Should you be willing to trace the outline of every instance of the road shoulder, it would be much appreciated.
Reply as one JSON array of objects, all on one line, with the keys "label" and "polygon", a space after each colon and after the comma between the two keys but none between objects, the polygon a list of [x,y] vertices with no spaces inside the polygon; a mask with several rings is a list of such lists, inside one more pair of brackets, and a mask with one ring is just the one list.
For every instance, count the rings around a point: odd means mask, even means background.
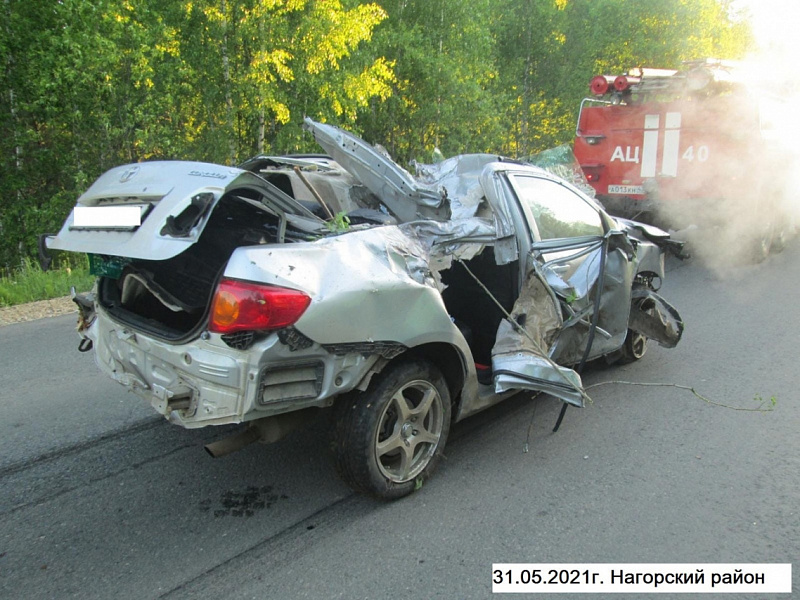
[{"label": "road shoulder", "polygon": [[63,297],[39,301],[7,307],[0,307],[0,327],[14,323],[25,322],[77,312],[77,308],[68,295]]}]

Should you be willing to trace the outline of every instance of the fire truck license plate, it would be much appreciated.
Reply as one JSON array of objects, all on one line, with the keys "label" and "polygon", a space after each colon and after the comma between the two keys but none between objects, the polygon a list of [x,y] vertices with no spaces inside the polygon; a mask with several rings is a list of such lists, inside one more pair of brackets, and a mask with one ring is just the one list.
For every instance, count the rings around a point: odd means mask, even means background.
[{"label": "fire truck license plate", "polygon": [[644,190],[642,186],[616,185],[608,185],[608,194],[636,195],[644,195]]}]

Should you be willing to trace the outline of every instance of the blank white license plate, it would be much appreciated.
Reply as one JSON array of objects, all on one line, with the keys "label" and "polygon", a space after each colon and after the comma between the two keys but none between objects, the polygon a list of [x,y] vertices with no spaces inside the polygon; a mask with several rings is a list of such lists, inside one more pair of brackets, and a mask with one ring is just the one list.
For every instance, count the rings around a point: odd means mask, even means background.
[{"label": "blank white license plate", "polygon": [[77,206],[74,208],[73,227],[77,228],[100,229],[118,229],[123,228],[130,229],[140,227],[145,205],[129,205],[123,206],[88,207]]}]

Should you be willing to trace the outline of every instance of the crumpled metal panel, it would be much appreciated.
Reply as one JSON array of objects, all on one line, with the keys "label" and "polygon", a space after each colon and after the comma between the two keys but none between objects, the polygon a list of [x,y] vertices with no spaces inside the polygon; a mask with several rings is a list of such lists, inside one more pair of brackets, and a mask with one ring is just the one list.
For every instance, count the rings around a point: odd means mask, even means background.
[{"label": "crumpled metal panel", "polygon": [[303,127],[313,134],[317,143],[343,167],[375,194],[401,221],[406,222],[421,219],[447,220],[450,216],[449,206],[442,191],[415,181],[410,174],[357,136],[333,126],[316,122],[307,117]]},{"label": "crumpled metal panel", "polygon": [[531,272],[510,314],[516,326],[506,319],[501,322],[492,352],[492,366],[496,394],[515,389],[528,389],[547,392],[567,402],[582,406],[581,379],[575,371],[566,367],[557,367],[547,357],[562,325],[560,309],[550,292],[537,274]]},{"label": "crumpled metal panel", "polygon": [[494,245],[497,264],[504,265],[518,259],[518,247],[512,218],[509,211],[508,201],[513,195],[504,179],[498,176],[498,170],[502,171],[508,166],[499,156],[487,154],[468,154],[454,157],[433,165],[416,164],[418,179],[430,186],[445,190],[450,203],[453,221],[466,222],[473,218],[492,221],[494,225]]},{"label": "crumpled metal panel", "polygon": [[341,344],[363,342],[399,342],[411,346],[430,341],[446,341],[462,346],[466,345],[461,334],[449,318],[429,266],[429,257],[425,248],[415,239],[407,235],[396,226],[384,226],[355,231],[307,243],[238,248],[233,254],[225,271],[225,276],[302,290],[312,298],[311,305],[293,327],[298,331],[319,344]]},{"label": "crumpled metal panel", "polygon": [[432,221],[419,221],[399,226],[402,230],[411,232],[429,248],[438,245],[444,245],[456,242],[479,242],[484,243],[493,242],[495,238],[495,228],[492,222],[477,217],[444,222]]},{"label": "crumpled metal panel", "polygon": [[566,367],[555,368],[546,359],[525,353],[513,355],[507,355],[492,358],[495,388],[497,393],[513,390],[529,389],[545,392],[566,402],[583,408],[582,382],[580,376],[573,370]]},{"label": "crumpled metal panel", "polygon": [[489,221],[475,217],[456,221],[452,220],[447,222],[427,221],[419,221],[401,225],[400,229],[417,240],[420,245],[424,247],[429,257],[428,265],[435,279],[438,290],[444,292],[445,286],[441,283],[439,273],[451,268],[453,260],[470,260],[484,249],[485,244],[494,242],[494,225]]},{"label": "crumpled metal panel", "polygon": [[644,335],[648,338],[656,341],[661,345],[668,348],[674,348],[681,339],[684,328],[684,323],[676,309],[654,291],[648,289],[636,288],[632,294],[633,304],[630,315],[629,328]]},{"label": "crumpled metal panel", "polygon": [[[458,240],[488,242],[493,243],[495,256],[498,265],[508,264],[519,258],[518,242],[507,200],[512,194],[504,179],[498,176],[497,171],[506,167],[496,155],[471,154],[454,157],[435,165],[417,165],[419,178],[427,184],[446,191],[452,213],[450,221],[444,225],[437,237],[437,242]],[[469,256],[463,253],[452,243],[446,249],[465,261]],[[436,230],[430,232],[436,235]]]},{"label": "crumpled metal panel", "polygon": [[415,164],[417,180],[425,184],[438,189],[446,189],[452,213],[452,219],[457,220],[466,219],[476,215],[480,204],[485,195],[481,184],[480,177],[486,165],[500,161],[497,155],[484,154],[468,154],[450,158],[435,164]]},{"label": "crumpled metal panel", "polygon": [[597,280],[599,274],[603,241],[598,241],[567,255],[554,258],[543,265],[541,270],[549,286],[559,295],[564,298],[572,298],[571,303],[580,308],[589,304],[589,293]]},{"label": "crumpled metal panel", "polygon": [[682,242],[672,239],[669,233],[655,226],[619,217],[613,217],[629,235],[637,239],[649,241],[657,247],[671,253],[675,256],[682,259],[686,258],[683,254],[684,241]]},{"label": "crumpled metal panel", "polygon": [[[572,254],[557,258],[539,267],[546,282],[561,299],[565,310],[569,315],[561,330],[552,352],[553,357],[559,364],[577,364],[583,357],[594,311],[596,288],[600,273],[602,242],[598,241],[573,250]],[[625,235],[619,232],[612,231],[607,234],[608,249],[605,260],[605,273],[599,311],[598,324],[588,359],[593,359],[616,350],[624,343],[631,302],[630,294],[634,275],[637,271],[638,252],[647,254],[643,247],[635,250]]]}]

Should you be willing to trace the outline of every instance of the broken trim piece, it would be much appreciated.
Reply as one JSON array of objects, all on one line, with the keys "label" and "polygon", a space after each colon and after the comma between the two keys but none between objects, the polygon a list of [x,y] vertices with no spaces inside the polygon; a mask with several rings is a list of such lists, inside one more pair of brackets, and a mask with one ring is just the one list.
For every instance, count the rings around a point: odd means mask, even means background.
[{"label": "broken trim piece", "polygon": [[534,356],[528,353],[523,354],[498,356],[492,358],[495,392],[500,393],[511,390],[530,389],[544,392],[575,406],[583,407],[585,394],[580,376],[577,372],[566,367],[558,367],[555,371],[547,358]]},{"label": "broken trim piece", "polygon": [[684,328],[684,323],[676,309],[654,291],[646,288],[641,288],[632,290],[632,303],[629,321],[629,329],[657,342],[662,346],[669,348],[675,347],[681,339]]},{"label": "broken trim piece", "polygon": [[333,344],[323,344],[322,347],[330,353],[338,356],[342,356],[353,353],[361,354],[365,356],[376,355],[389,360],[393,359],[409,349],[408,347],[398,342],[384,341],[382,342],[364,342]]}]

